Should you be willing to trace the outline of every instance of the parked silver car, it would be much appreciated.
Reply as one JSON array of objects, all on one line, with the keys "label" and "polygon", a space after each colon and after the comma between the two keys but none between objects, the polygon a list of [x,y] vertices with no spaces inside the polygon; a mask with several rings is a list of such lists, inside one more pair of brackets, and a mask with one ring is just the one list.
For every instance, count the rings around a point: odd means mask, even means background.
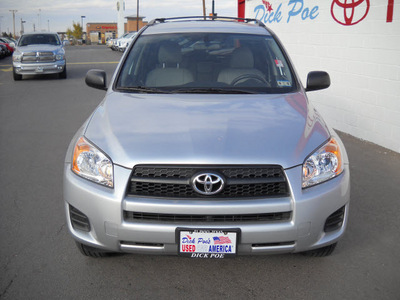
[{"label": "parked silver car", "polygon": [[156,19],[140,31],[132,46],[125,53],[108,87],[104,70],[88,71],[86,82],[89,86],[107,91],[105,98],[73,138],[66,154],[64,176],[64,200],[68,227],[81,252],[88,256],[102,256],[110,252],[120,252],[179,255],[202,258],[221,258],[235,255],[303,252],[313,256],[329,256],[345,231],[348,218],[350,194],[350,178],[348,158],[343,144],[333,129],[329,127],[308,100],[305,92],[326,88],[330,85],[329,74],[319,71],[309,73],[306,88],[302,85],[287,54],[276,36],[257,20],[218,20],[200,18]]},{"label": "parked silver car", "polygon": [[125,38],[126,36],[130,35],[130,32],[127,32],[122,35],[122,36],[118,38],[113,40],[111,46],[110,46],[113,51],[119,51],[119,42]]},{"label": "parked silver car", "polygon": [[124,52],[129,46],[132,42],[135,37],[137,32],[130,32],[129,34],[122,38],[117,40],[118,46],[118,50],[122,52]]},{"label": "parked silver car", "polygon": [[21,80],[23,75],[59,74],[59,78],[65,79],[67,76],[67,72],[65,55],[65,51],[62,43],[57,33],[51,33],[36,32],[32,33],[23,34],[20,38],[13,54],[13,76],[14,80]]}]

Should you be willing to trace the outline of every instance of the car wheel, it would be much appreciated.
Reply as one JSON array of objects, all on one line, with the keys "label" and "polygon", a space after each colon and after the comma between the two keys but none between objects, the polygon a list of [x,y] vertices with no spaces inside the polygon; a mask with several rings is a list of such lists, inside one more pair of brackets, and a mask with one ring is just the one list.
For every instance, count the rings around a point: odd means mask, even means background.
[{"label": "car wheel", "polygon": [[59,78],[62,79],[66,79],[67,77],[67,68],[65,65],[63,72],[59,73]]},{"label": "car wheel", "polygon": [[336,247],[337,243],[336,243],[320,248],[304,252],[300,253],[306,256],[313,257],[323,257],[331,255],[334,250]]},{"label": "car wheel", "polygon": [[14,69],[13,70],[13,79],[16,81],[18,81],[22,79],[22,75],[16,73]]},{"label": "car wheel", "polygon": [[109,253],[98,249],[96,248],[85,245],[78,242],[76,242],[76,244],[80,252],[85,256],[96,258],[103,257],[105,257],[109,255]]}]

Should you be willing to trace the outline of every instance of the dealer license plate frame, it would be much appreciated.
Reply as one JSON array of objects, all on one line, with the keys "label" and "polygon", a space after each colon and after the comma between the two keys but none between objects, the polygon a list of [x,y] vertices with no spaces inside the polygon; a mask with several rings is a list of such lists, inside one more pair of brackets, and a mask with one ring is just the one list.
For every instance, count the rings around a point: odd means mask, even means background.
[{"label": "dealer license plate frame", "polygon": [[[211,258],[209,259],[218,258],[233,258],[237,256],[238,245],[240,241],[241,232],[240,228],[189,228],[178,227],[176,230],[176,242],[178,246],[178,255],[181,256],[195,258]],[[188,252],[182,252],[182,236],[187,234],[192,235],[196,238],[201,237],[206,239],[213,238],[214,234],[217,238],[222,236],[230,238],[235,237],[234,241],[230,240],[234,250],[230,253],[214,252],[205,252],[201,249],[200,251]],[[189,246],[194,244],[188,243]],[[227,243],[222,245],[228,245]]]}]

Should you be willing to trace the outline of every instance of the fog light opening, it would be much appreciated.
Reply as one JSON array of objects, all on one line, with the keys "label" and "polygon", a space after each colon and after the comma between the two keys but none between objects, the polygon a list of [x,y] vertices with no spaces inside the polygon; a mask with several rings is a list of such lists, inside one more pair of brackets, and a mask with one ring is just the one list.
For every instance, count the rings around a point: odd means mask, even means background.
[{"label": "fog light opening", "polygon": [[324,229],[325,232],[330,232],[338,230],[343,226],[345,211],[345,206],[343,206],[328,217],[325,224]]},{"label": "fog light opening", "polygon": [[88,232],[91,230],[90,223],[88,217],[80,211],[74,207],[70,205],[69,207],[70,219],[72,226],[75,230],[78,230]]}]

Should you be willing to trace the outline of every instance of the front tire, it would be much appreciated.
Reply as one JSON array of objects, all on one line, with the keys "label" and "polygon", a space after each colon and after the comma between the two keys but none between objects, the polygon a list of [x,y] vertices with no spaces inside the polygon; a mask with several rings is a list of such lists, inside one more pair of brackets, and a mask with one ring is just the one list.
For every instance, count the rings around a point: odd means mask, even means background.
[{"label": "front tire", "polygon": [[320,248],[304,252],[300,253],[306,256],[313,257],[325,257],[331,255],[337,245],[337,243],[336,243]]},{"label": "front tire", "polygon": [[80,252],[85,256],[95,258],[105,257],[109,255],[109,253],[98,249],[93,247],[88,246],[78,242],[76,242],[76,244]]},{"label": "front tire", "polygon": [[16,73],[14,67],[13,69],[13,78],[15,81],[19,81],[22,80],[22,75]]},{"label": "front tire", "polygon": [[59,74],[59,78],[62,79],[66,79],[67,77],[67,67],[65,66],[63,71],[60,73]]}]

